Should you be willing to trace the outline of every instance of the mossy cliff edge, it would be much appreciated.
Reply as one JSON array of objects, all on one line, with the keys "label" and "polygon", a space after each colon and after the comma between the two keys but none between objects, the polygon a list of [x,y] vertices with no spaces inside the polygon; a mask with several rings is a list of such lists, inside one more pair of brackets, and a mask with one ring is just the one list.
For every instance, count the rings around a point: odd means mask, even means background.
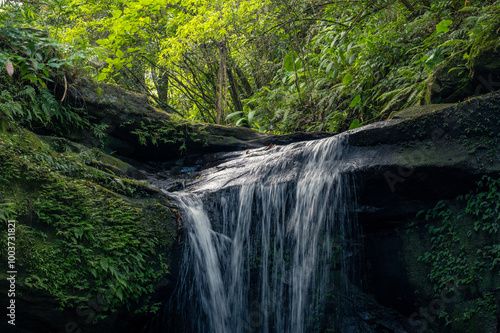
[{"label": "mossy cliff edge", "polygon": [[[1,220],[16,220],[15,239],[17,277],[16,281],[17,327],[36,332],[64,332],[68,327],[77,331],[73,324],[97,332],[111,328],[118,331],[117,325],[124,325],[134,316],[129,314],[155,311],[159,308],[158,300],[150,297],[161,288],[172,288],[168,282],[171,249],[177,242],[176,232],[178,225],[170,204],[158,190],[138,181],[128,178],[126,174],[132,167],[95,149],[89,149],[61,138],[39,137],[28,131],[2,121],[0,135],[0,192]],[[0,231],[0,256],[7,259],[7,224],[2,224]],[[2,290],[7,290],[7,262],[0,262]],[[99,326],[93,326],[99,320]]]}]

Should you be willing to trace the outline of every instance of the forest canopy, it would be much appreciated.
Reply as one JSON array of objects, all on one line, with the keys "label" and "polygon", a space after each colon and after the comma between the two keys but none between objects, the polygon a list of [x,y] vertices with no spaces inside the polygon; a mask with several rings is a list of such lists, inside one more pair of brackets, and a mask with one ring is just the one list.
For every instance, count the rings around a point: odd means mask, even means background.
[{"label": "forest canopy", "polygon": [[[386,118],[405,107],[445,100],[450,96],[433,97],[433,83],[443,75],[452,76],[457,83],[451,100],[465,96],[477,63],[485,53],[495,54],[499,45],[500,3],[496,1],[392,0],[331,1],[327,0],[224,0],[142,0],[126,1],[34,0],[30,1],[4,1],[0,7],[0,83],[4,88],[0,100],[0,111],[10,119],[48,123],[51,117],[61,118],[63,122],[83,123],[78,114],[55,112],[57,101],[47,94],[54,80],[70,84],[75,77],[86,75],[99,82],[111,83],[149,96],[151,102],[171,113],[196,121],[250,127],[263,132],[284,133],[296,131],[341,131]],[[46,109],[47,102],[40,102],[40,112],[23,109],[35,92],[54,105]]]}]

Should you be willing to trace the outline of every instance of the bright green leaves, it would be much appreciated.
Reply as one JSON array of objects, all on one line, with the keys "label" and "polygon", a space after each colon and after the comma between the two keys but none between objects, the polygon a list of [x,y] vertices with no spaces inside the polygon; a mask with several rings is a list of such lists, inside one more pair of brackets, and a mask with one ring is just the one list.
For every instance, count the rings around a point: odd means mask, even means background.
[{"label": "bright green leaves", "polygon": [[238,115],[241,115],[245,112],[241,111],[237,111],[227,115],[225,119],[226,120],[228,120]]},{"label": "bright green leaves", "polygon": [[[448,41],[436,47],[435,47],[429,51],[414,64],[423,63],[429,71],[433,70],[437,65],[445,61],[444,52],[449,45],[453,46],[455,43],[452,41]],[[436,31],[429,37],[423,42],[427,47],[434,45],[439,35],[446,33],[450,31],[449,26],[454,22],[451,20],[444,20],[436,25]],[[457,43],[460,44],[460,42]]]},{"label": "bright green leaves", "polygon": [[117,19],[122,15],[122,11],[117,9],[118,10],[114,10],[112,13],[112,17],[115,19]]},{"label": "bright green leaves", "polygon": [[298,56],[296,51],[291,51],[284,57],[283,66],[284,70],[287,71],[292,71],[296,70],[297,71],[301,69],[302,67],[302,62]]},{"label": "bright green leaves", "polygon": [[240,118],[236,121],[235,126],[249,126],[257,130],[264,131],[264,127],[259,125],[254,119],[255,115],[256,115],[256,111],[252,110],[254,111],[250,111],[246,114],[244,111],[240,111],[234,112],[226,116],[225,120],[228,120],[235,117],[236,116],[240,116]]},{"label": "bright green leaves", "polygon": [[[96,41],[101,48],[101,59],[106,61],[108,66],[98,75],[98,80],[104,80],[114,74],[125,66],[129,68],[133,67],[132,61],[151,51],[151,42],[154,38],[156,33],[164,34],[168,18],[159,15],[161,10],[167,6],[167,0],[139,0],[137,1],[127,2],[127,7],[120,9],[111,10],[111,16],[100,21],[100,30],[107,32],[107,37]],[[154,59],[158,56],[157,51],[149,57]]]},{"label": "bright green leaves", "polygon": [[[163,57],[161,65],[169,65],[181,61],[184,53],[191,49],[196,49],[197,45],[225,40],[229,43],[231,49],[242,51],[238,49],[247,41],[240,34],[256,32],[262,29],[261,25],[265,24],[266,15],[271,15],[262,10],[271,2],[267,0],[263,1],[254,0],[240,1],[236,0],[224,1],[184,0],[178,10],[172,10],[172,18],[169,23],[169,27],[173,27],[171,35],[163,39],[161,44]],[[254,19],[259,12],[259,20]]]},{"label": "bright green leaves", "polygon": [[354,107],[358,105],[361,101],[361,95],[357,95],[352,101],[349,106],[350,107]]},{"label": "bright green leaves", "polygon": [[351,124],[349,128],[349,130],[361,127],[363,125],[361,125],[359,120],[357,119],[355,119]]},{"label": "bright green leaves", "polygon": [[354,78],[351,73],[348,72],[344,77],[342,80],[342,84],[345,86],[347,86],[351,84],[353,82]]},{"label": "bright green leaves", "polygon": [[446,33],[450,31],[450,30],[449,26],[454,22],[451,20],[444,20],[442,21],[436,25],[436,33],[440,34],[441,33]]}]

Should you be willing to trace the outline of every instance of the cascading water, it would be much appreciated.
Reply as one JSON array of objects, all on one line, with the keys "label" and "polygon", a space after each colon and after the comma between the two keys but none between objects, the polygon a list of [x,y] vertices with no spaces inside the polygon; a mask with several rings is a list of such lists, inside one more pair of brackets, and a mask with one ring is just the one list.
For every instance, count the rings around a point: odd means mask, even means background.
[{"label": "cascading water", "polygon": [[[202,185],[189,193],[170,193],[181,210],[187,233],[179,291],[184,313],[189,313],[187,319],[192,323],[191,332],[291,332],[296,333],[318,331],[325,321],[322,317],[326,295],[339,287],[333,285],[332,272],[347,261],[340,259],[347,256],[355,227],[350,218],[353,208],[352,184],[341,172],[343,168],[341,158],[345,146],[343,136],[338,136],[327,139],[273,148],[266,152],[250,151],[211,171],[206,171]],[[231,173],[223,171],[231,165]]]}]

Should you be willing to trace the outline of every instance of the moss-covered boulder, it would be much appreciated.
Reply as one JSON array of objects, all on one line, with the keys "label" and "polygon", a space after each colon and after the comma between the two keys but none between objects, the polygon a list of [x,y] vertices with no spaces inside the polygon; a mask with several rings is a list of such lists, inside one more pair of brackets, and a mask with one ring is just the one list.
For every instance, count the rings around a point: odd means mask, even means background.
[{"label": "moss-covered boulder", "polygon": [[466,60],[461,57],[455,56],[454,60],[446,63],[447,65],[440,68],[434,73],[428,82],[425,92],[425,103],[429,104],[434,103],[452,103],[460,101],[471,96],[478,96],[500,90],[500,52],[496,46],[484,49],[471,60]]},{"label": "moss-covered boulder", "polygon": [[72,107],[83,107],[93,122],[102,133],[93,133],[89,131],[78,131],[71,134],[70,138],[92,146],[104,146],[105,150],[115,152],[120,155],[144,161],[157,160],[161,161],[172,160],[187,154],[211,153],[256,148],[271,144],[286,144],[291,142],[324,138],[335,134],[322,132],[312,133],[296,133],[288,135],[278,135],[266,134],[244,127],[232,127],[213,124],[195,123],[164,111],[152,105],[146,95],[130,92],[120,87],[108,84],[97,84],[90,80],[83,78],[69,89],[69,100]]},{"label": "moss-covered boulder", "polygon": [[[173,287],[168,281],[172,248],[177,242],[178,222],[171,205],[157,189],[126,176],[132,167],[112,157],[59,138],[46,137],[40,138],[28,131],[1,120],[0,138],[0,257],[7,258],[7,221],[15,221],[16,281],[16,327],[26,332],[63,332],[73,325],[95,332],[108,331],[123,331],[125,326],[142,313],[158,310],[159,304],[153,294],[159,290]],[[0,265],[1,290],[8,290],[7,271],[12,270],[3,259]]]}]

